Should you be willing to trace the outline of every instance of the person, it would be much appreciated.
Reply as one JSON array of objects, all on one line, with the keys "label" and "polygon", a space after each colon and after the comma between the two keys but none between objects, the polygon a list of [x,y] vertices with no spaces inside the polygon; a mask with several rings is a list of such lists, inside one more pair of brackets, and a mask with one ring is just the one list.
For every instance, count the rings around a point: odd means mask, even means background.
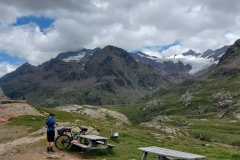
[{"label": "person", "polygon": [[51,113],[49,115],[49,119],[46,121],[45,128],[47,128],[47,150],[48,154],[50,152],[56,152],[53,149],[54,142],[55,136],[55,129],[57,126],[57,125],[54,119],[55,115]]}]

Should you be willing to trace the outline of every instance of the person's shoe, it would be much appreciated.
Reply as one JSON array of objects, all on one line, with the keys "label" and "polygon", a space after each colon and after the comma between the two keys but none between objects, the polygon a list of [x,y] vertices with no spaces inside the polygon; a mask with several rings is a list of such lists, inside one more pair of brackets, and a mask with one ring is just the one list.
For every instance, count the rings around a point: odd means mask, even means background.
[{"label": "person's shoe", "polygon": [[50,152],[56,152],[51,148],[50,148]]},{"label": "person's shoe", "polygon": [[47,151],[45,152],[49,153],[50,152],[50,148],[47,148]]}]

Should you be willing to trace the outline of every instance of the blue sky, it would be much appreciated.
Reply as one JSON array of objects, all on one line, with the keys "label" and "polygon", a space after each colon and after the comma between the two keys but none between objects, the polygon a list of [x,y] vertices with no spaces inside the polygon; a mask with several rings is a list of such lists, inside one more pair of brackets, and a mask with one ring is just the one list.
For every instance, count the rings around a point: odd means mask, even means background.
[{"label": "blue sky", "polygon": [[51,18],[44,16],[40,16],[38,17],[31,15],[27,16],[19,17],[15,20],[17,21],[12,25],[14,26],[18,26],[27,24],[32,23],[34,23],[39,26],[39,27],[42,33],[43,32],[44,34],[44,29],[48,28],[49,27],[53,24],[55,20]]},{"label": "blue sky", "polygon": [[22,59],[16,56],[13,57],[5,53],[0,52],[0,62],[4,62],[2,61],[8,62],[14,65],[20,65],[26,62],[26,59]]},{"label": "blue sky", "polygon": [[156,51],[160,53],[163,51],[167,50],[172,47],[175,46],[180,45],[179,41],[175,41],[174,43],[162,46],[143,46],[143,48],[142,49],[138,49],[130,51],[128,52],[134,53],[144,50],[148,49],[146,50],[152,50]]},{"label": "blue sky", "polygon": [[153,48],[159,52],[161,53],[161,52],[170,48],[171,47],[175,46],[180,45],[179,41],[175,41],[174,43],[162,46],[144,46],[145,49],[153,49]]},{"label": "blue sky", "polygon": [[101,1],[97,0],[85,1],[71,1],[61,0],[55,1],[43,0],[39,1],[25,0],[13,0],[9,1],[0,1],[0,77],[12,71],[18,67],[23,63],[27,62],[36,66],[55,57],[62,52],[78,50],[82,48],[87,48],[92,49],[98,47],[102,48],[108,45],[116,46],[129,51],[137,50],[146,51],[148,55],[159,57],[163,56],[167,57],[175,54],[179,54],[191,49],[198,53],[204,52],[208,49],[214,50],[226,45],[232,45],[240,36],[240,8],[239,1],[235,0],[230,3],[228,0],[194,1],[182,0],[184,1],[154,0],[152,1],[140,0],[136,3],[128,0],[109,0]]}]

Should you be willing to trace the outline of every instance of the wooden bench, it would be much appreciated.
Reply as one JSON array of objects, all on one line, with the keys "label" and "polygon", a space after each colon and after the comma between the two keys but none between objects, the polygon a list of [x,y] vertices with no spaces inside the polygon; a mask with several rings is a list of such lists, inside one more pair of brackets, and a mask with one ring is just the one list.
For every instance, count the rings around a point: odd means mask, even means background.
[{"label": "wooden bench", "polygon": [[170,160],[170,159],[166,157],[176,158],[182,160],[197,160],[206,158],[207,157],[195,154],[184,152],[168,149],[152,146],[148,147],[142,148],[137,148],[142,151],[143,151],[143,155],[141,160],[146,160],[147,158],[147,154],[149,153],[156,154],[158,156],[159,160]]}]

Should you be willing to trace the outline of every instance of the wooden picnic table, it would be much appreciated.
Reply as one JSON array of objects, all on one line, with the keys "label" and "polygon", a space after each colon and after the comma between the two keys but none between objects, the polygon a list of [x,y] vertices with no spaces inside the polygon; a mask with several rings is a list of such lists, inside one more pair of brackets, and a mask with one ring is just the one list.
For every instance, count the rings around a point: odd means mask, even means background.
[{"label": "wooden picnic table", "polygon": [[72,144],[80,147],[84,149],[89,150],[103,149],[112,148],[116,146],[107,143],[108,138],[100,136],[94,135],[80,135],[80,143],[76,144],[77,143],[72,143]]},{"label": "wooden picnic table", "polygon": [[142,151],[143,151],[143,155],[141,160],[146,160],[147,156],[148,153],[152,153],[158,155],[159,159],[159,160],[163,160],[168,159],[165,157],[177,158],[181,160],[194,160],[203,159],[207,157],[195,154],[184,152],[179,151],[175,150],[167,149],[159,147],[154,146],[150,146],[150,147],[141,148],[137,148]]}]

